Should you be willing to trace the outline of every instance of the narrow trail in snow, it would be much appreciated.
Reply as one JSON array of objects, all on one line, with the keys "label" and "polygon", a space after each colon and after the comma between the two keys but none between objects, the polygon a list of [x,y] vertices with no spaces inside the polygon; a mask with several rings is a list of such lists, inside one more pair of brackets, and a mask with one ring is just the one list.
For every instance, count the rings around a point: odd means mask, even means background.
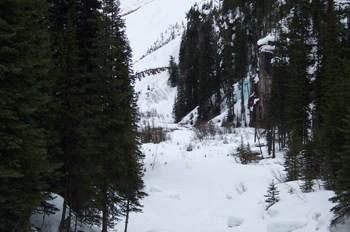
[{"label": "narrow trail in snow", "polygon": [[205,211],[202,215],[203,220],[204,219],[208,218],[210,212],[212,212],[218,204],[222,196],[222,190],[220,185],[219,182],[217,171],[217,163],[218,162],[214,161],[212,167],[212,178],[214,182],[215,188],[216,189],[215,198],[210,205]]}]

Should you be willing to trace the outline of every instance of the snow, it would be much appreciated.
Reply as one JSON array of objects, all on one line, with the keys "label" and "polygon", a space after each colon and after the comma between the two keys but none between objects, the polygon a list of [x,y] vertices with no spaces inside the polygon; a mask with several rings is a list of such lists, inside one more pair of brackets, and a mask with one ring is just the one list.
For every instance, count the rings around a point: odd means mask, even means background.
[{"label": "snow", "polygon": [[[201,232],[250,231],[285,232],[297,230],[306,232],[311,231],[329,231],[328,227],[332,214],[328,211],[333,205],[327,200],[334,195],[331,191],[319,190],[316,186],[314,192],[305,194],[300,191],[299,182],[285,183],[280,183],[276,185],[280,192],[280,202],[265,210],[265,195],[268,187],[273,178],[273,170],[282,172],[283,154],[279,153],[276,159],[267,158],[256,164],[244,165],[237,163],[233,157],[227,154],[232,154],[239,145],[242,137],[245,144],[249,143],[252,149],[258,153],[259,149],[254,141],[254,128],[236,128],[234,132],[222,135],[210,136],[201,141],[197,139],[191,128],[179,127],[172,134],[168,141],[158,144],[144,144],[142,148],[146,156],[145,161],[146,170],[144,179],[146,184],[146,192],[150,195],[141,202],[144,206],[143,213],[131,215],[128,231],[133,232],[142,231]],[[121,223],[116,229],[122,230],[123,225]],[[246,191],[240,191],[242,185],[246,187]],[[290,189],[294,189],[294,193],[290,195]],[[156,165],[152,171],[151,163]],[[266,158],[266,149],[262,150]],[[192,149],[188,150],[189,145]]]},{"label": "snow", "polygon": [[[60,223],[62,214],[63,199],[62,197],[58,195],[54,195],[54,199],[51,201],[49,201],[49,203],[54,205],[60,210],[55,214],[51,215],[47,215],[37,214],[32,216],[30,221],[32,225],[36,228],[38,228],[42,230],[40,231],[47,232],[57,232],[59,228]],[[80,224],[77,227],[77,231],[92,232],[97,232],[101,231],[99,227],[93,226],[92,227],[82,224],[78,223]]]},{"label": "snow", "polygon": [[270,33],[267,35],[267,36],[258,40],[257,45],[259,46],[268,44],[270,41],[273,42],[274,42],[276,38],[274,37],[276,36]]},{"label": "snow", "polygon": [[[265,158],[256,163],[247,165],[240,164],[232,156],[243,141],[245,145],[249,144],[252,151],[260,153],[259,141],[254,139],[254,128],[224,128],[220,127],[226,115],[226,111],[212,120],[218,133],[201,137],[193,128],[190,122],[196,119],[197,108],[178,124],[173,124],[172,109],[177,89],[169,87],[167,72],[145,77],[135,82],[135,91],[139,94],[138,105],[142,121],[149,121],[155,125],[170,129],[166,141],[159,144],[143,144],[141,149],[145,156],[144,162],[145,172],[144,178],[145,190],[149,195],[140,202],[144,205],[143,213],[130,214],[128,232],[284,232],[296,231],[301,232],[328,232],[330,222],[333,216],[330,210],[334,205],[327,200],[333,196],[333,192],[324,190],[317,185],[312,193],[302,193],[299,187],[300,182],[281,183],[277,181],[283,173],[284,151],[278,152],[276,159],[268,158],[266,147],[262,147],[262,154]],[[162,47],[141,59],[148,49],[170,25],[185,23],[185,14],[196,1],[192,0],[121,0],[121,6],[127,26],[126,30],[134,55],[134,72],[168,65],[170,54],[177,59],[180,42],[179,36]],[[280,193],[280,201],[266,210],[265,197],[269,185],[274,178]],[[60,213],[48,217],[45,221],[43,232],[57,231]],[[258,45],[267,46],[269,41],[275,41],[272,34],[258,41]],[[42,215],[36,215],[31,219],[40,229]],[[124,219],[110,231],[124,231]],[[349,231],[350,224],[346,224],[332,231],[336,232]],[[79,228],[86,232],[99,231],[95,228]],[[57,205],[62,205],[62,197],[55,198]],[[261,139],[261,144],[266,144],[265,140]]]},{"label": "snow", "polygon": [[[121,0],[121,8],[124,13],[137,10],[125,16],[127,31],[127,36],[133,50],[134,60],[139,60],[146,52],[147,48],[153,44],[160,36],[163,33],[167,30],[170,24],[172,24],[184,22],[186,14],[196,1],[192,0],[179,0],[175,1],[165,0]],[[197,2],[207,2],[203,0]],[[169,60],[167,56],[165,60]]]},{"label": "snow", "polygon": [[260,52],[268,52],[273,53],[275,46],[270,44],[276,41],[276,35],[269,33],[267,36],[258,40],[257,45],[259,46]]}]

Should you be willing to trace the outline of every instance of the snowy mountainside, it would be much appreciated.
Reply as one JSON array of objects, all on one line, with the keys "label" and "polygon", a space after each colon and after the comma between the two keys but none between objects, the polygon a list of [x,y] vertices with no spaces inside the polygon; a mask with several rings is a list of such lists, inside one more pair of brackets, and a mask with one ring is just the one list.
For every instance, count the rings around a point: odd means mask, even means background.
[{"label": "snowy mountainside", "polygon": [[[269,158],[264,147],[260,150],[259,143],[265,144],[263,137],[259,141],[254,139],[255,130],[251,128],[227,128],[221,127],[225,113],[213,119],[211,124],[217,132],[205,134],[189,125],[197,113],[195,109],[177,125],[173,123],[172,111],[176,90],[167,84],[168,78],[167,71],[148,76],[136,81],[134,90],[139,94],[138,105],[141,115],[141,123],[147,121],[159,126],[168,128],[167,140],[158,144],[147,143],[142,145],[142,150],[145,155],[145,191],[150,195],[140,202],[144,205],[143,213],[130,215],[129,232],[219,232],[232,231],[241,232],[259,231],[263,232],[316,231],[330,231],[329,225],[333,215],[329,211],[334,205],[327,200],[333,196],[333,192],[324,190],[320,187],[316,187],[314,192],[303,194],[300,189],[300,182],[284,183],[277,182],[283,177],[283,152],[278,153],[275,159]],[[133,52],[134,71],[138,72],[149,69],[168,66],[170,54],[178,59],[179,47],[183,30],[182,25],[186,24],[185,14],[196,1],[192,0],[121,0],[122,15],[126,22],[126,30]],[[266,158],[250,165],[243,165],[232,156],[243,142],[245,146],[249,145],[253,152],[260,153]],[[266,211],[266,191],[273,178],[280,193],[280,201]],[[175,36],[166,42],[171,25],[181,25],[175,29]],[[124,225],[121,221],[116,227],[116,231],[123,231]],[[345,227],[340,227],[333,231],[348,231]],[[161,46],[151,49],[158,41]],[[205,1],[197,1],[199,5]]]}]

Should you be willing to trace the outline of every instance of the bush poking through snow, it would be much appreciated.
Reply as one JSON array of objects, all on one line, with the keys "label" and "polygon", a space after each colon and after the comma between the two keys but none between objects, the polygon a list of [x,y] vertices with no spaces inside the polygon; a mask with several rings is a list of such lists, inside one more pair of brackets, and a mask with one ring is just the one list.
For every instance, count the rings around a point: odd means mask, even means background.
[{"label": "bush poking through snow", "polygon": [[249,143],[245,146],[243,141],[243,137],[242,136],[240,145],[237,149],[237,153],[232,155],[238,164],[238,162],[244,164],[255,163],[262,159],[259,153],[251,151]]},{"label": "bush poking through snow", "polygon": [[146,125],[141,127],[141,131],[140,135],[141,143],[156,143],[154,144],[160,143],[167,140],[166,131],[164,130],[165,129],[160,127],[156,127],[153,125],[151,126],[148,122]]},{"label": "bush poking through snow", "polygon": [[238,186],[236,184],[235,187],[236,190],[239,194],[240,195],[247,191],[247,186],[241,181]]},{"label": "bush poking through snow", "polygon": [[275,180],[276,179],[281,185],[281,183],[285,183],[287,181],[287,177],[285,173],[281,173],[283,172],[279,169],[271,169],[271,172]]},{"label": "bush poking through snow", "polygon": [[267,210],[273,205],[279,201],[279,196],[278,198],[279,192],[274,182],[274,180],[272,180],[272,181],[268,188],[267,195],[263,195],[267,198],[265,201],[267,203],[266,207],[266,211]]},{"label": "bush poking through snow", "polygon": [[150,165],[152,170],[156,169],[159,164],[159,155],[161,155],[162,157],[163,153],[158,153],[158,151],[157,151],[153,154],[152,155],[152,159],[150,161]]}]

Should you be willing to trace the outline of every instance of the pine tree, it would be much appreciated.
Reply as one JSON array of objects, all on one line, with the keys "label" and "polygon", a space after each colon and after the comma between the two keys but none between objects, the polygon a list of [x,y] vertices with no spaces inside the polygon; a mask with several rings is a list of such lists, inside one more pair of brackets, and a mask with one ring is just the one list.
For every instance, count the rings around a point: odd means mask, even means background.
[{"label": "pine tree", "polygon": [[0,183],[0,231],[27,231],[29,218],[32,212],[49,197],[45,192],[50,190],[49,182],[50,176],[59,166],[53,161],[52,154],[48,153],[48,146],[52,143],[48,141],[50,132],[48,127],[40,121],[45,121],[45,114],[51,99],[47,91],[50,81],[47,75],[50,64],[49,37],[47,32],[46,15],[47,6],[45,1],[39,0],[18,1],[14,0],[5,0],[0,3],[0,92]]},{"label": "pine tree", "polygon": [[64,163],[60,171],[65,174],[59,181],[58,193],[64,198],[64,203],[60,231],[68,229],[64,226],[73,227],[80,220],[92,225],[97,220],[99,220],[99,213],[94,203],[94,197],[95,192],[91,177],[93,175],[94,165],[92,161],[92,152],[90,146],[92,144],[88,129],[90,110],[87,105],[91,104],[90,97],[87,89],[91,80],[91,73],[94,67],[93,59],[94,45],[97,39],[98,26],[100,21],[99,5],[99,1],[68,1],[50,0],[50,15],[49,15],[54,67],[50,75],[55,82],[53,93],[55,100],[51,115],[59,115],[55,124],[55,129],[59,134],[60,147],[63,152],[57,157]]},{"label": "pine tree", "polygon": [[169,76],[169,82],[171,87],[176,87],[178,82],[179,77],[178,68],[177,63],[176,65],[175,58],[172,56],[170,56],[169,64],[169,68],[168,72]]},{"label": "pine tree", "polygon": [[299,140],[300,136],[295,132],[293,132],[288,142],[288,152],[286,153],[284,167],[285,165],[285,169],[287,176],[287,180],[290,181],[299,180],[301,177],[302,162],[301,155],[301,151],[303,146]]},{"label": "pine tree", "polygon": [[285,49],[285,45],[284,41],[277,41],[276,44],[275,57],[275,61],[272,67],[272,78],[270,88],[270,92],[268,100],[266,113],[265,117],[265,121],[268,133],[267,132],[268,149],[270,155],[272,152],[272,157],[275,157],[276,137],[279,144],[279,148],[285,147],[286,143],[286,133],[287,135],[286,126],[286,112],[285,107],[287,99],[287,90],[288,64]]},{"label": "pine tree", "polygon": [[177,85],[177,94],[174,100],[173,113],[173,117],[174,115],[175,122],[177,122],[181,121],[182,117],[188,113],[186,110],[186,106],[185,85],[185,81],[186,73],[185,69],[186,51],[186,39],[187,35],[186,30],[185,30],[182,35],[179,52],[178,78]]},{"label": "pine tree", "polygon": [[341,164],[341,168],[338,171],[338,181],[336,185],[335,192],[335,196],[329,200],[333,202],[338,204],[331,209],[335,216],[331,223],[332,225],[336,225],[344,222],[345,220],[350,218],[350,179],[349,175],[350,169],[350,108],[344,121],[347,125],[343,128],[339,130],[345,134],[346,141],[343,147],[343,151],[340,153],[340,157],[337,161]]},{"label": "pine tree", "polygon": [[179,60],[179,66],[180,74],[182,79],[183,87],[184,94],[178,93],[179,96],[183,95],[184,99],[182,99],[184,104],[182,117],[194,109],[198,104],[198,66],[199,54],[198,50],[199,42],[199,34],[201,23],[200,17],[200,13],[197,5],[194,5],[187,14],[187,18],[188,22],[186,31],[182,39]]},{"label": "pine tree", "polygon": [[335,9],[334,2],[330,0],[327,5],[327,9],[324,28],[324,35],[321,39],[322,58],[321,63],[321,69],[317,78],[318,89],[317,90],[320,95],[318,97],[320,100],[317,106],[320,126],[320,130],[318,132],[322,137],[321,143],[324,162],[323,171],[324,169],[323,177],[326,189],[333,189],[337,180],[337,172],[340,168],[340,165],[337,161],[340,152],[345,140],[344,136],[337,128],[344,128],[344,123],[342,120],[346,114],[346,108],[348,104],[348,96],[347,98],[348,87],[345,83],[349,76],[343,72],[347,67],[344,62],[347,53],[344,49],[349,45],[342,45],[341,40],[341,25],[338,13]]},{"label": "pine tree", "polygon": [[302,154],[302,178],[303,182],[301,186],[301,190],[304,192],[309,192],[314,191],[313,187],[315,186],[315,179],[320,179],[321,177],[322,158],[318,143],[319,137],[318,135],[313,135],[313,137],[309,139],[304,148],[304,149],[301,154]]},{"label": "pine tree", "polygon": [[215,95],[218,91],[220,87],[219,83],[219,79],[216,74],[217,50],[216,48],[215,33],[213,29],[213,21],[211,15],[207,15],[203,20],[203,23],[200,30],[201,34],[202,41],[200,41],[199,49],[198,74],[198,92],[199,90],[198,97],[199,97],[198,102],[199,107],[198,110],[199,118],[202,120],[206,120],[210,119],[210,115],[215,115],[219,113],[219,110],[215,104],[218,100],[212,100]]},{"label": "pine tree", "polygon": [[143,185],[141,168],[143,167],[140,162],[143,156],[139,150],[137,141],[138,137],[137,126],[136,103],[130,75],[131,51],[127,40],[124,33],[124,24],[119,13],[119,1],[111,0],[104,0],[102,4],[103,15],[96,50],[96,57],[94,61],[97,67],[92,71],[90,87],[86,90],[90,93],[91,101],[89,106],[91,114],[91,120],[89,126],[91,130],[93,161],[97,167],[97,171],[92,178],[97,192],[96,199],[97,206],[102,213],[102,231],[107,232],[108,227],[113,226],[114,221],[118,220],[121,216],[126,215],[127,222],[129,212],[136,211],[140,211],[139,199],[146,195],[142,191]]},{"label": "pine tree", "polygon": [[279,196],[278,198],[279,192],[274,182],[274,180],[272,180],[272,181],[268,188],[267,195],[263,195],[267,198],[265,201],[267,203],[266,210],[268,210],[271,206],[275,204],[279,201]]}]

